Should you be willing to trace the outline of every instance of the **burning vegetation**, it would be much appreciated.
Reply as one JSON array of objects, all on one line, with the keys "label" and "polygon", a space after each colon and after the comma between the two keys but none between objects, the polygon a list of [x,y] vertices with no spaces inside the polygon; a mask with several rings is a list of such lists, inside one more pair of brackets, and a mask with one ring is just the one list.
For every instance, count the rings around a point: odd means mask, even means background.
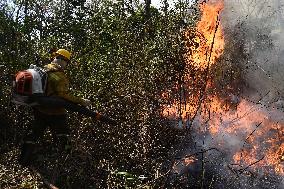
[{"label": "burning vegetation", "polygon": [[[283,161],[284,143],[284,129],[283,112],[271,106],[264,106],[261,102],[262,98],[255,102],[244,97],[244,88],[247,87],[245,79],[245,66],[249,55],[245,53],[245,45],[243,39],[239,39],[241,43],[235,43],[235,47],[230,45],[236,36],[234,30],[224,30],[221,22],[222,12],[224,8],[224,0],[203,2],[199,5],[202,15],[194,30],[186,30],[184,33],[185,41],[185,52],[183,55],[185,65],[185,70],[180,83],[171,91],[163,93],[163,97],[168,99],[169,103],[164,108],[162,114],[170,120],[174,120],[174,126],[187,132],[189,130],[194,131],[196,135],[201,136],[203,145],[209,148],[215,147],[227,155],[228,157],[226,161],[227,167],[233,174],[238,175],[246,172],[252,175],[267,175],[284,176],[284,165]],[[183,160],[183,165],[188,167],[198,160],[187,155]],[[176,92],[176,96],[169,94],[174,91]],[[232,33],[226,35],[226,31]],[[235,27],[240,27],[241,24]]]}]

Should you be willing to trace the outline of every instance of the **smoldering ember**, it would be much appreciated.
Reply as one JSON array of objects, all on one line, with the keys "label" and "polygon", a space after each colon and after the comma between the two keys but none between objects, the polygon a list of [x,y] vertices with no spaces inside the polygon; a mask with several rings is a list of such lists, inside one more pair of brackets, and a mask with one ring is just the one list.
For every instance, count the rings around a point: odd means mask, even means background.
[{"label": "smoldering ember", "polygon": [[[283,83],[284,63],[284,0],[235,0],[161,1],[159,8],[155,7],[150,0],[140,1],[66,1],[6,1],[0,3],[0,69],[2,73],[0,77],[0,188],[185,188],[231,188],[254,189],[265,188],[284,189],[284,87]],[[42,119],[41,123],[35,124],[38,118],[37,109],[49,108],[53,111],[64,109],[68,127],[68,143],[61,147],[62,140],[54,127],[60,128],[60,118],[51,114],[56,121]],[[52,88],[51,84],[54,71],[46,70],[49,65],[62,68],[70,80],[70,91],[63,95],[45,92]],[[48,123],[39,140],[26,140],[36,126],[44,125],[43,121]],[[20,94],[27,89],[34,91],[35,81],[46,87],[40,96],[33,94]],[[32,150],[26,163],[21,162],[24,147]],[[40,79],[36,81],[37,68],[48,75],[44,78],[38,75]],[[28,80],[34,82],[27,87]],[[24,95],[26,101],[19,102]]]}]

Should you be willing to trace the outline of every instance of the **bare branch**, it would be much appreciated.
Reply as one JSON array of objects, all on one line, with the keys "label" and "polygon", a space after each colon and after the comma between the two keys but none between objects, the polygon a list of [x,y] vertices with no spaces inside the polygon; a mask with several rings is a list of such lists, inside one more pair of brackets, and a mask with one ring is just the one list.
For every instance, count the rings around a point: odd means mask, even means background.
[{"label": "bare branch", "polygon": [[245,140],[245,143],[250,137],[250,136],[254,135],[253,134],[258,128],[262,123],[261,121],[257,126],[256,124],[256,128],[249,134]]}]

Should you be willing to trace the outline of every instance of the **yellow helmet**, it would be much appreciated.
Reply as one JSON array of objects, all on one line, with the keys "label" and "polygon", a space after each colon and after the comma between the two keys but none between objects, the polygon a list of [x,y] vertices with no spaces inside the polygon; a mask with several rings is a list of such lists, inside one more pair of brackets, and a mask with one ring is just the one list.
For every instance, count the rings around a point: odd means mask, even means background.
[{"label": "yellow helmet", "polygon": [[56,51],[56,54],[61,55],[68,59],[70,62],[71,55],[72,54],[68,51],[64,49],[60,49]]}]

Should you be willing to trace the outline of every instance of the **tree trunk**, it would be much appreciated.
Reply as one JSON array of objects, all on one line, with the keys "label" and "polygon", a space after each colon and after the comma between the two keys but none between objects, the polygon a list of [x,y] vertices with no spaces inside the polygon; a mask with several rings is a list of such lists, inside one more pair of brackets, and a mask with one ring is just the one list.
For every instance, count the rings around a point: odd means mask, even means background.
[{"label": "tree trunk", "polygon": [[150,10],[151,0],[145,0],[145,9],[146,19],[147,21],[150,17]]},{"label": "tree trunk", "polygon": [[166,17],[167,17],[168,13],[168,9],[169,5],[167,0],[164,0],[164,10],[163,10]]}]

